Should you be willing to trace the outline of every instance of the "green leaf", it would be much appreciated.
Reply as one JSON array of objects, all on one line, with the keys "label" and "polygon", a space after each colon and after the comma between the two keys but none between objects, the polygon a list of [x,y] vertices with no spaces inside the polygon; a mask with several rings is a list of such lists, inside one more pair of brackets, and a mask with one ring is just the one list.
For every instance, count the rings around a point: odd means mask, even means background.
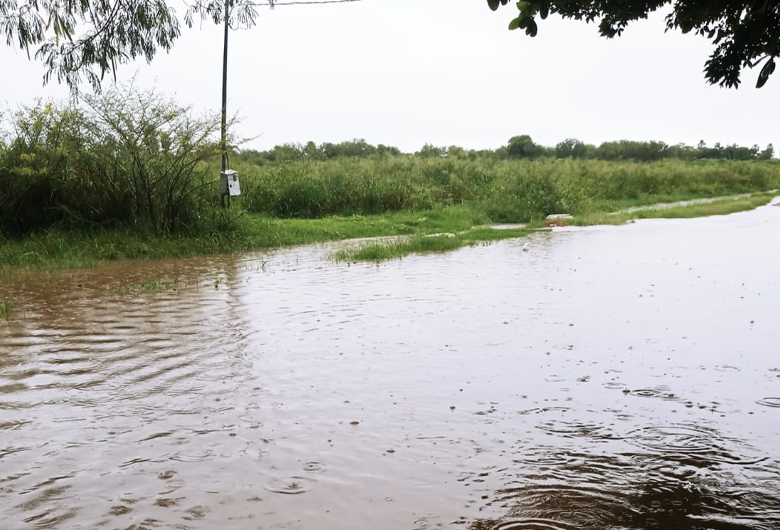
[{"label": "green leaf", "polygon": [[519,28],[520,26],[520,21],[521,23],[520,17],[513,19],[509,24],[509,30],[515,30]]},{"label": "green leaf", "polygon": [[488,4],[491,10],[496,11],[498,8],[500,4],[500,0],[487,0],[488,2]]},{"label": "green leaf", "polygon": [[764,65],[758,77],[756,88],[762,88],[775,70],[776,65],[773,57]]},{"label": "green leaf", "polygon": [[526,34],[532,37],[534,37],[537,35],[538,29],[536,22],[531,18],[530,17],[527,21]]},{"label": "green leaf", "polygon": [[542,5],[539,11],[540,17],[544,20],[548,17],[549,13],[549,6],[546,5]]}]

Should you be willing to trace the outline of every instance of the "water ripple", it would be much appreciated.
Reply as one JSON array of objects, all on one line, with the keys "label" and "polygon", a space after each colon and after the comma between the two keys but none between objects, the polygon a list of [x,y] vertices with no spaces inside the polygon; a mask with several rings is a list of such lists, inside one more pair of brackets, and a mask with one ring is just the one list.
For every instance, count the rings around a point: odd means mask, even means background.
[{"label": "water ripple", "polygon": [[[224,526],[295,528],[370,526],[375,529],[462,527],[502,530],[775,530],[780,527],[780,432],[776,423],[778,367],[771,345],[777,344],[780,255],[775,244],[780,208],[734,216],[535,234],[528,240],[533,252],[522,252],[523,241],[510,241],[373,265],[328,263],[324,258],[339,242],[256,254],[119,263],[84,271],[6,273],[0,282],[0,299],[12,299],[20,318],[0,325],[0,524],[13,528],[200,528]],[[151,281],[176,285],[175,290],[133,292],[131,286]]]},{"label": "water ripple", "polygon": [[693,455],[700,460],[745,465],[751,465],[765,460],[769,457],[759,454],[748,445],[738,440],[723,437],[715,430],[697,426],[679,425],[670,425],[666,426],[650,426],[627,433],[626,441],[647,450],[680,457],[686,459]]}]

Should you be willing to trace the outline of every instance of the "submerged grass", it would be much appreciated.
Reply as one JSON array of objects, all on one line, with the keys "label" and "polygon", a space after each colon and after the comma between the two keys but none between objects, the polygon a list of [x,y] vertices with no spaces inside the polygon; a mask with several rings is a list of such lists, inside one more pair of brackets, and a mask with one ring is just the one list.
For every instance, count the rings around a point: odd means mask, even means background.
[{"label": "submerged grass", "polygon": [[111,289],[108,292],[109,295],[125,295],[146,292],[155,292],[162,291],[177,290],[185,286],[185,284],[181,282],[168,282],[158,281],[148,281]]},{"label": "submerged grass", "polygon": [[701,217],[717,215],[726,215],[743,211],[748,211],[767,204],[777,195],[773,193],[761,193],[748,197],[719,199],[712,202],[627,212],[602,212],[587,214],[568,220],[566,224],[578,226],[603,225],[617,225],[640,219],[679,219]]},{"label": "submerged grass", "polygon": [[12,317],[13,304],[8,300],[2,299],[4,300],[0,300],[0,319],[3,319],[7,321],[10,321]]},{"label": "submerged grass", "polygon": [[503,239],[523,237],[528,235],[531,231],[520,229],[495,229],[480,227],[456,234],[452,233],[429,235],[417,235],[405,240],[386,243],[371,243],[362,245],[356,248],[338,250],[329,256],[332,260],[343,262],[357,262],[362,261],[379,262],[394,259],[399,259],[412,254],[444,252],[483,242],[487,243]]}]

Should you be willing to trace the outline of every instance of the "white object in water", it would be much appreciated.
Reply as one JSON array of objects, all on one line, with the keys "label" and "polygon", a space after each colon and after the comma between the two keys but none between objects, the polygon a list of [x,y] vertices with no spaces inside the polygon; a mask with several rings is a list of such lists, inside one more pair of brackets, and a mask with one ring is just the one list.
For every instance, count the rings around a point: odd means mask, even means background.
[{"label": "white object in water", "polygon": [[551,214],[546,217],[546,220],[570,219],[574,218],[573,217],[572,215],[568,214]]},{"label": "white object in water", "polygon": [[529,251],[529,247],[528,243],[525,243],[523,247],[522,246],[522,251]]},{"label": "white object in water", "polygon": [[441,237],[454,238],[456,234],[452,233],[434,233],[432,234],[425,235],[422,237],[427,238],[432,238]]}]

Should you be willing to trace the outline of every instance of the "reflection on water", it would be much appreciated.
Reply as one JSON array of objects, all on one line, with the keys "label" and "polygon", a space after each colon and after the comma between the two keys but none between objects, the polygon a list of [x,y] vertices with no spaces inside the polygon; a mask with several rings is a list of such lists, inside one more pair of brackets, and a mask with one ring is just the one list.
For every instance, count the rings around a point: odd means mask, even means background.
[{"label": "reflection on water", "polygon": [[[528,253],[521,251],[525,239],[375,265],[338,265],[324,259],[332,244],[272,253],[147,263],[123,263],[86,271],[5,274],[0,277],[0,297],[14,300],[15,319],[0,326],[0,528],[239,529],[373,528],[377,529],[462,527],[475,530],[664,529],[780,529],[780,327],[780,209],[768,207],[733,216],[681,221],[644,221],[628,227],[569,229],[531,236]],[[161,291],[134,291],[128,287],[150,281],[169,284]]]}]

